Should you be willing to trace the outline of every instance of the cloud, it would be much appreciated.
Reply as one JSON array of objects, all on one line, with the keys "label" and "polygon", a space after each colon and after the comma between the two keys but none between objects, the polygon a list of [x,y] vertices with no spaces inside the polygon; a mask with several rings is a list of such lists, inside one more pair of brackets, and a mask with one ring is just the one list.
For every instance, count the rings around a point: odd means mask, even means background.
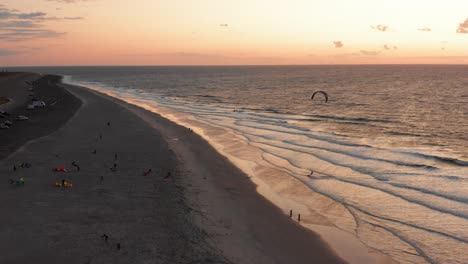
[{"label": "cloud", "polygon": [[0,40],[11,41],[13,42],[29,40],[33,39],[46,38],[55,38],[62,37],[67,33],[65,32],[60,32],[52,30],[44,29],[11,29],[3,30],[5,29],[0,29]]},{"label": "cloud", "polygon": [[391,49],[395,50],[398,48],[395,46],[393,46],[386,44],[383,46],[384,50],[393,50]]},{"label": "cloud", "polygon": [[385,44],[384,47],[385,50],[390,50],[392,49],[395,50],[399,48],[397,46],[393,46],[393,47],[389,45]]},{"label": "cloud", "polygon": [[422,28],[416,29],[419,31],[423,31],[428,32],[432,31],[432,29],[427,27]]},{"label": "cloud", "polygon": [[18,20],[15,20],[11,21],[0,21],[0,30],[15,28],[37,28],[41,26],[37,23],[33,21]]},{"label": "cloud", "polygon": [[371,56],[375,56],[379,54],[379,52],[375,51],[360,50],[360,52],[362,55]]},{"label": "cloud", "polygon": [[371,28],[382,32],[385,32],[389,30],[389,27],[385,25],[379,24],[375,26],[371,26]]},{"label": "cloud", "polygon": [[18,13],[12,10],[10,10],[3,8],[4,9],[0,10],[0,19],[18,19],[33,20],[37,20],[44,19],[47,14],[43,12],[22,13]]},{"label": "cloud", "polygon": [[33,12],[27,13],[5,8],[4,5],[0,5],[0,40],[9,41],[22,41],[41,38],[56,38],[64,36],[67,32],[61,32],[45,28],[43,22],[47,21],[70,20],[76,20],[85,19],[82,17],[54,17],[48,16],[48,14],[44,12]]},{"label": "cloud", "polygon": [[337,48],[341,48],[345,45],[341,42],[343,41],[333,41],[333,43],[336,49]]},{"label": "cloud", "polygon": [[40,21],[53,20],[71,19],[72,20],[83,19],[83,17],[51,17],[47,16],[47,13],[41,12],[22,13],[14,10],[10,10],[5,8],[0,7],[0,20],[14,19]]},{"label": "cloud", "polygon": [[62,19],[69,20],[82,20],[85,18],[83,17],[65,17]]},{"label": "cloud", "polygon": [[0,48],[0,56],[8,56],[15,55],[23,53],[23,52],[15,50],[3,49]]},{"label": "cloud", "polygon": [[468,34],[468,17],[464,22],[460,23],[458,27],[456,32],[459,33],[464,34]]}]

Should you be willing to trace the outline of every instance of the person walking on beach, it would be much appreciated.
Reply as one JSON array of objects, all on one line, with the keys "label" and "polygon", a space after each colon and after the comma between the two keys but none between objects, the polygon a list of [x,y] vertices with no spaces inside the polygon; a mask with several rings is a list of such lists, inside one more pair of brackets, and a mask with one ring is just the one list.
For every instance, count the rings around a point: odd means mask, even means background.
[{"label": "person walking on beach", "polygon": [[145,171],[143,175],[146,176],[152,173],[152,169],[148,169],[146,172]]},{"label": "person walking on beach", "polygon": [[80,166],[74,161],[73,160],[72,165],[77,168],[77,171],[80,171]]}]

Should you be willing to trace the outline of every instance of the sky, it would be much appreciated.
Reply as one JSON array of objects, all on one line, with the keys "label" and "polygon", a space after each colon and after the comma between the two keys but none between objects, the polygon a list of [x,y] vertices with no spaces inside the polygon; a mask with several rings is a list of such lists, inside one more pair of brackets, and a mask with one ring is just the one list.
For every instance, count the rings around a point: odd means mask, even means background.
[{"label": "sky", "polygon": [[287,0],[282,1],[270,0],[184,0],[0,0],[0,66],[121,65],[272,65],[295,64],[468,64],[468,0],[427,1],[417,0]]}]

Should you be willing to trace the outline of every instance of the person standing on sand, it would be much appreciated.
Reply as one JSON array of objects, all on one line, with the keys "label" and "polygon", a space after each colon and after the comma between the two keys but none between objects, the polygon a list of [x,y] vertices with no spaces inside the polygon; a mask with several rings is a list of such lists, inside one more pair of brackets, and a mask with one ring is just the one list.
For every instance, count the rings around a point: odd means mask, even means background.
[{"label": "person standing on sand", "polygon": [[148,169],[146,172],[145,171],[143,175],[146,176],[150,174],[151,172],[152,174],[152,169]]},{"label": "person standing on sand", "polygon": [[73,160],[72,165],[77,168],[77,171],[80,171],[80,166],[74,161]]}]

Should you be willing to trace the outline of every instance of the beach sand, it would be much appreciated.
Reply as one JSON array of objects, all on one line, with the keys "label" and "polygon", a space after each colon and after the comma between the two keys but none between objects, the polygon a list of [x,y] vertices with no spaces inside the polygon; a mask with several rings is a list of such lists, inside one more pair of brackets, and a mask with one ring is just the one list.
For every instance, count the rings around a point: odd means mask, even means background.
[{"label": "beach sand", "polygon": [[[0,163],[0,199],[2,199],[0,225],[0,263],[343,263],[317,235],[305,229],[258,194],[254,185],[247,177],[196,134],[155,114],[113,98],[80,87],[63,85],[72,95],[62,109],[49,109],[47,114],[35,113],[36,122],[23,122],[24,127],[11,135],[14,128],[0,131],[0,137],[23,138],[8,148],[2,148],[1,154],[5,157]],[[45,91],[52,91],[55,79],[43,79],[40,84]],[[16,179],[25,177],[25,186],[9,185],[7,179]],[[73,188],[54,187],[53,183],[63,180],[73,183]],[[13,164],[28,162],[32,167],[12,170]],[[35,126],[55,117],[55,121],[42,130]],[[52,169],[63,165],[69,172],[53,172]],[[66,90],[53,92],[65,98]],[[79,171],[70,164],[74,161],[81,167]],[[103,233],[109,237],[107,242],[101,237]],[[29,129],[36,132],[18,132]],[[15,145],[26,143],[18,149]],[[144,176],[150,168],[152,172]],[[27,133],[36,133],[34,137]]]}]

